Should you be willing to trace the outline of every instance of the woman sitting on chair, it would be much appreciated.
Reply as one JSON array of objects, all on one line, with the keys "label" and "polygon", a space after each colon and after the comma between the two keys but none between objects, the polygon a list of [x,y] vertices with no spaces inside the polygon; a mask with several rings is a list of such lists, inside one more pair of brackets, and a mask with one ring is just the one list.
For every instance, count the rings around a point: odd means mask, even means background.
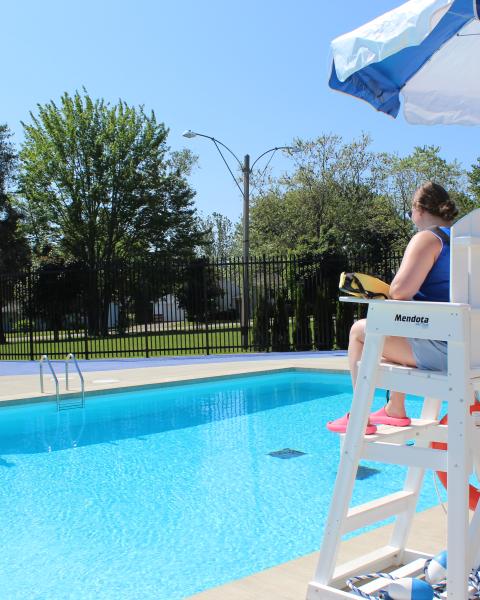
[{"label": "woman sitting on chair", "polygon": [[[419,231],[411,239],[406,249],[399,269],[390,286],[390,300],[417,300],[443,302],[449,302],[450,266],[450,228],[459,211],[443,187],[433,182],[426,182],[414,194],[410,216]],[[383,356],[384,361],[411,367],[436,371],[445,371],[447,366],[447,342],[413,338],[387,337],[385,341]],[[387,405],[370,416],[366,434],[375,434],[377,424],[387,424],[401,427],[410,425],[410,420],[405,413],[405,394],[392,391],[390,395],[387,391]],[[349,367],[354,388],[358,371],[358,362],[361,358],[365,339],[366,318],[353,323],[350,333],[348,352]],[[327,429],[341,434],[346,431],[349,414],[327,424]]]}]

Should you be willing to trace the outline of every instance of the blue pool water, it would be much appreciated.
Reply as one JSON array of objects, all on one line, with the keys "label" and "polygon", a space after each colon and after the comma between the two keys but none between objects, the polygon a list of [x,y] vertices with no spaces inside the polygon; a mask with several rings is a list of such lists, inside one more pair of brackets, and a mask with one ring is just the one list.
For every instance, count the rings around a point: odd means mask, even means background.
[{"label": "blue pool water", "polygon": [[[4,600],[175,600],[289,560],[318,549],[336,473],[339,449],[337,436],[326,431],[324,423],[343,414],[350,406],[351,388],[348,376],[304,371],[243,377],[186,385],[113,393],[87,398],[86,409],[57,412],[54,403],[5,407],[0,410],[0,597]],[[366,462],[355,488],[354,505],[398,489],[403,483],[404,469]],[[423,509],[438,503],[431,476],[427,476],[419,505]],[[268,454],[286,448],[305,453],[286,460]],[[409,414],[418,416],[421,402],[414,398],[408,401]],[[383,392],[379,391],[375,409],[383,404]]]}]

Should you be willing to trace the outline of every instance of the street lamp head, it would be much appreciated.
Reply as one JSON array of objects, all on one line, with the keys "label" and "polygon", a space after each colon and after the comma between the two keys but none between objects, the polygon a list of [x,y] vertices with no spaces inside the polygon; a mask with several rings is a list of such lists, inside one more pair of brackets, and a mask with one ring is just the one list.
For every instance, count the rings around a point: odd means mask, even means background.
[{"label": "street lamp head", "polygon": [[183,132],[182,136],[188,138],[193,138],[197,136],[197,134],[191,130],[190,129]]}]

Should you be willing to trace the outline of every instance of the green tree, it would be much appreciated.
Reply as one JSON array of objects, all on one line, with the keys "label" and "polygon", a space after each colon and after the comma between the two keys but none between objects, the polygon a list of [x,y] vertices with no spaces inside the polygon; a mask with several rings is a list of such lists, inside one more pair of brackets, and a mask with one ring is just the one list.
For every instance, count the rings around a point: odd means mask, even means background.
[{"label": "green tree", "polygon": [[216,278],[214,271],[208,259],[204,257],[200,257],[178,266],[178,271],[179,275],[178,279],[179,283],[176,293],[180,307],[187,311],[187,316],[190,321],[204,322],[213,318],[217,310],[217,300],[223,293]]},{"label": "green tree", "polygon": [[7,125],[3,124],[0,128],[0,276],[9,274],[8,280],[5,276],[0,288],[0,344],[6,343],[5,326],[3,318],[3,310],[11,299],[14,293],[16,279],[20,276],[20,272],[30,264],[30,251],[28,243],[21,226],[23,215],[14,207],[9,189],[10,185],[15,181],[17,158],[13,145],[10,140],[11,136]]},{"label": "green tree", "polygon": [[207,256],[211,258],[219,259],[233,256],[234,240],[235,233],[232,221],[227,217],[218,212],[214,212],[201,222],[202,227],[206,232],[205,237],[206,243],[204,249]]},{"label": "green tree", "polygon": [[83,287],[86,283],[85,270],[72,263],[66,265],[62,259],[54,256],[46,256],[35,271],[32,281],[32,295],[35,300],[32,309],[34,322],[42,321],[46,329],[53,331],[53,340],[57,343],[60,339],[60,331],[64,329],[78,329],[82,322],[83,316],[79,310],[82,303]]},{"label": "green tree", "polygon": [[[170,154],[166,142],[168,131],[163,123],[158,123],[154,113],[146,114],[143,108],[130,107],[123,100],[112,106],[101,100],[93,100],[86,92],[73,95],[63,94],[59,107],[54,101],[38,106],[38,115],[31,114],[31,124],[24,124],[25,140],[20,155],[20,187],[29,230],[36,248],[49,244],[66,261],[85,266],[96,274],[103,267],[107,275],[118,260],[134,259],[149,260],[153,255],[191,257],[204,240],[193,203],[194,192],[189,187],[185,177],[194,160],[188,152]],[[91,278],[88,292],[89,330],[91,334],[108,333],[108,309],[116,293],[113,279],[106,276],[101,295],[99,283]]]},{"label": "green tree", "polygon": [[440,156],[440,146],[416,146],[412,153],[404,157],[393,155],[383,154],[385,169],[384,183],[386,192],[394,201],[399,212],[403,215],[410,209],[413,195],[416,189],[425,182],[431,180],[442,185],[451,193],[462,193],[466,191],[467,185],[467,180],[465,172],[456,160],[449,162]]},{"label": "green tree", "polygon": [[15,207],[9,188],[15,181],[17,165],[17,156],[10,140],[11,134],[6,124],[0,126],[0,273],[13,273],[27,266],[30,260],[30,252],[27,240],[21,227],[23,216]]},{"label": "green tree", "polygon": [[145,257],[154,252],[170,255],[192,255],[196,246],[204,242],[193,203],[194,194],[184,178],[195,159],[187,152],[170,155],[166,142],[168,131],[163,123],[158,123],[154,113],[146,114],[143,108],[130,107],[123,100],[112,106],[102,100],[93,100],[86,92],[73,95],[63,94],[59,107],[54,101],[38,106],[38,115],[31,114],[31,124],[24,124],[25,140],[21,152],[20,187],[29,221],[30,234],[39,245],[47,241],[53,246],[57,246],[65,258],[95,269],[101,265],[108,266],[120,258]]},{"label": "green tree", "polygon": [[293,173],[274,181],[268,191],[254,197],[251,214],[251,241],[252,251],[269,255],[293,251],[298,253],[313,252],[327,253],[342,252],[352,247],[361,252],[381,247],[389,249],[401,236],[399,228],[403,222],[390,198],[382,190],[385,168],[384,158],[370,149],[371,141],[367,134],[350,142],[344,142],[340,136],[326,135],[313,140],[295,140],[295,146],[300,150],[295,155],[295,169]]},{"label": "green tree", "polygon": [[460,209],[461,215],[466,214],[472,210],[480,207],[480,156],[476,163],[471,166],[471,170],[467,174],[469,185],[469,194],[459,198],[455,198]]},{"label": "green tree", "polygon": [[432,179],[444,185],[465,209],[471,204],[471,196],[468,192],[466,175],[456,160],[449,162],[440,155],[440,149],[434,146],[418,147],[406,157],[371,151],[371,138],[366,134],[347,142],[337,135],[325,135],[313,140],[296,140],[295,145],[300,151],[294,155],[295,168],[291,173],[271,181],[268,188],[262,187],[260,192],[253,193],[250,236],[252,253],[269,255],[293,252],[302,254],[306,252],[334,253],[355,252],[359,254],[397,251],[402,252],[414,231],[413,225],[405,216],[410,207],[413,193],[422,182]]}]

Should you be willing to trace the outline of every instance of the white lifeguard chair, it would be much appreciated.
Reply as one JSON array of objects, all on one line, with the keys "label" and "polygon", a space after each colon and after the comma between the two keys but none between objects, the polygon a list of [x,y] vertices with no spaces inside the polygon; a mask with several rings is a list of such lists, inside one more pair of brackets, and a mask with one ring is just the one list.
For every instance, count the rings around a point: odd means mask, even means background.
[{"label": "white lifeguard chair", "polygon": [[[469,511],[469,479],[474,468],[480,478],[480,431],[470,413],[474,392],[480,389],[480,208],[459,220],[451,230],[451,303],[378,300],[368,301],[368,314],[365,345],[354,393],[349,424],[341,449],[340,463],[316,572],[308,587],[307,600],[358,599],[358,595],[345,590],[347,578],[354,576],[394,568],[392,575],[400,577],[415,577],[420,575],[428,553],[406,547],[425,470],[444,471],[448,476],[447,550],[448,554],[447,587],[442,597],[452,600],[465,600],[469,597],[468,576],[471,569],[480,565],[480,501],[472,517]],[[386,335],[448,341],[448,372],[435,372],[403,367],[382,362],[382,350]],[[411,426],[403,428],[379,426],[376,435],[364,436],[375,388],[393,390],[424,396],[424,403],[420,419],[412,419]],[[381,462],[408,466],[403,489],[363,505],[349,508],[359,462],[361,458]],[[371,551],[343,565],[336,566],[339,547],[343,535],[392,516],[396,519],[389,545]],[[366,594],[374,594],[387,585],[387,579],[376,579],[359,588]],[[442,401],[448,402],[448,425],[441,425],[438,420]],[[448,442],[448,450],[431,449],[431,441]],[[360,301],[351,297],[344,301]]]}]

